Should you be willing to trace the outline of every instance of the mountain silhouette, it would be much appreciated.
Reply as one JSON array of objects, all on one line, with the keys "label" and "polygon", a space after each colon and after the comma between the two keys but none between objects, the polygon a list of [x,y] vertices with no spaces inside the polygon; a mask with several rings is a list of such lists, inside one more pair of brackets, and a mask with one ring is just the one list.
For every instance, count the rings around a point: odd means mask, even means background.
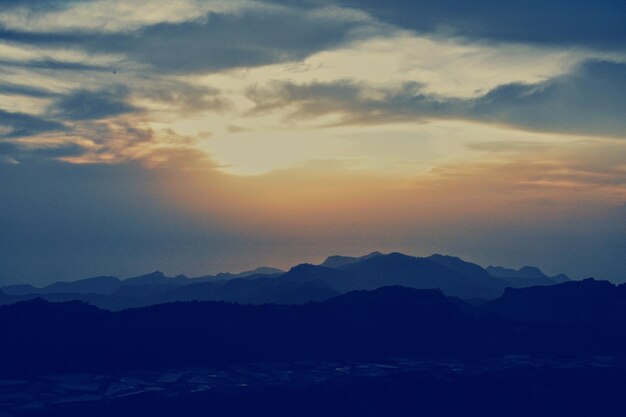
[{"label": "mountain silhouette", "polygon": [[14,295],[37,294],[73,293],[111,294],[122,285],[122,281],[116,277],[102,276],[83,279],[75,281],[67,282],[62,281],[51,284],[42,288],[37,288],[27,284],[14,285],[3,287],[3,291],[7,294]]},{"label": "mountain silhouette", "polygon": [[207,276],[201,278],[203,279],[220,280],[252,277],[261,276],[274,276],[279,275],[286,272],[280,269],[271,267],[257,267],[255,269],[238,273],[231,273],[225,272],[219,273],[213,276]]},{"label": "mountain silhouette", "polygon": [[502,284],[485,274],[479,274],[474,271],[465,271],[457,265],[451,266],[441,260],[437,261],[427,258],[419,258],[397,253],[373,257],[337,268],[349,274],[344,280],[332,285],[343,292],[356,289],[372,289],[383,286],[392,285],[400,285],[414,288],[435,289],[440,289],[448,295],[466,298],[494,298],[500,295],[504,288]]},{"label": "mountain silhouette", "polygon": [[312,301],[322,301],[340,294],[325,281],[313,279],[300,282],[281,278],[275,278],[263,276],[253,276],[255,277],[231,279],[226,282],[206,282],[188,285],[174,290],[163,293],[155,297],[159,302],[174,301],[203,301],[214,300],[234,302],[245,304],[265,304],[269,303],[282,304],[301,304]]},{"label": "mountain silhouette", "polygon": [[72,282],[57,282],[46,287],[42,291],[42,293],[82,293],[105,294],[111,294],[120,287],[122,282],[117,277],[105,276],[97,277],[89,278]]},{"label": "mountain silhouette", "polygon": [[549,285],[569,279],[565,277],[548,277],[537,268],[525,267],[518,271],[499,267],[485,268],[457,257],[435,254],[424,258],[395,253],[385,255],[379,252],[373,252],[362,257],[330,256],[320,265],[300,264],[285,272],[274,268],[264,267],[238,273],[222,273],[191,278],[182,275],[168,276],[159,271],[122,280],[115,277],[98,277],[70,282],[58,282],[43,288],[35,288],[29,285],[8,286],[3,289],[5,296],[0,299],[0,303],[8,304],[40,297],[55,302],[81,300],[105,309],[117,310],[147,306],[166,302],[183,301],[224,301],[255,304],[273,303],[280,304],[301,304],[313,301],[321,301],[349,291],[372,289],[396,285],[421,289],[440,289],[447,295],[457,297],[476,303],[501,296],[506,287],[518,288],[539,285]]},{"label": "mountain silhouette", "polygon": [[20,295],[35,294],[42,290],[40,289],[28,284],[18,284],[6,286],[1,288],[2,292],[6,295]]},{"label": "mountain silhouette", "polygon": [[580,281],[572,281],[550,286],[541,286],[518,289],[508,288],[501,298],[486,303],[483,308],[497,313],[502,317],[520,322],[540,324],[557,324],[607,326],[611,326],[623,324],[626,314],[626,283],[618,286],[606,281],[598,281],[590,278]]},{"label": "mountain silhouette", "polygon": [[3,353],[0,357],[0,375],[13,377],[56,372],[114,372],[131,369],[166,369],[185,366],[207,365],[222,366],[235,363],[304,360],[348,361],[388,357],[442,356],[545,355],[626,355],[626,292],[623,287],[600,281],[587,280],[542,287],[508,290],[501,298],[475,307],[447,297],[439,290],[424,290],[394,286],[368,291],[352,291],[325,301],[298,305],[245,305],[222,302],[176,302],[114,312],[103,310],[82,302],[53,303],[36,299],[0,307],[0,332],[3,336]]},{"label": "mountain silhouette", "polygon": [[311,303],[299,306],[248,306],[219,302],[178,302],[116,312],[101,310],[82,302],[50,303],[41,299],[36,299],[0,307],[0,332],[5,336],[0,363],[0,374],[11,375],[49,372],[110,371],[138,368],[165,368],[197,364],[223,364],[250,361],[265,361],[314,358],[321,359],[355,358],[372,356],[446,352],[468,344],[471,326],[459,308],[438,291],[389,287],[373,291],[350,293],[319,303]]},{"label": "mountain silhouette", "polygon": [[546,285],[551,285],[559,283],[566,282],[571,279],[565,274],[560,274],[550,277],[543,273],[539,268],[530,266],[524,266],[518,270],[506,268],[498,266],[488,266],[486,270],[488,274],[496,278],[502,279],[506,283],[506,287],[519,288]]},{"label": "mountain silhouette", "polygon": [[465,261],[460,258],[452,256],[438,254],[434,254],[426,258],[427,259],[434,262],[459,271],[465,273],[473,275],[482,279],[488,279],[489,275],[485,269],[478,265],[470,262]]},{"label": "mountain silhouette", "polygon": [[190,279],[183,275],[179,275],[174,277],[169,277],[160,271],[154,271],[154,272],[147,274],[131,278],[128,278],[123,281],[123,286],[155,285],[183,285],[189,283]]},{"label": "mountain silhouette", "polygon": [[361,257],[356,257],[336,255],[329,256],[325,261],[320,264],[320,266],[331,268],[335,268],[355,263],[359,261],[383,255],[381,252],[376,251]]}]

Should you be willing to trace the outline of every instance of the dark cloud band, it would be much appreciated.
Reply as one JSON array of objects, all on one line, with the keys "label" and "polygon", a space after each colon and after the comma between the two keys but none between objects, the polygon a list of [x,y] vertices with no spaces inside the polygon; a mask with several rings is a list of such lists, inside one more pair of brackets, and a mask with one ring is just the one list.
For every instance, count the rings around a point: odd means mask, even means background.
[{"label": "dark cloud band", "polygon": [[[620,0],[510,0],[506,1],[496,0],[392,0],[388,1],[370,0],[310,0],[305,3],[313,6],[323,4],[335,4],[367,11],[382,21],[419,32],[450,34],[475,39],[484,39],[499,42],[514,42],[544,45],[577,45],[604,49],[621,50],[626,49],[626,26],[623,21],[626,14],[626,3]],[[274,0],[283,4],[292,4],[293,0]]]},{"label": "dark cloud band", "polygon": [[122,85],[118,85],[107,89],[94,91],[88,90],[76,90],[69,94],[58,99],[53,105],[50,110],[51,114],[58,118],[77,121],[84,120],[92,120],[101,119],[137,111],[137,109],[127,102],[130,93],[130,89]]},{"label": "dark cloud band", "polygon": [[305,13],[297,9],[281,9],[272,12],[256,11],[247,11],[236,14],[209,13],[201,19],[177,23],[159,23],[128,32],[103,33],[94,31],[38,32],[34,31],[28,32],[0,28],[0,40],[7,42],[45,46],[53,46],[76,49],[91,53],[124,54],[129,60],[145,65],[153,72],[168,73],[188,73],[218,71],[233,68],[256,66],[301,59],[315,52],[337,45],[346,40],[352,29],[357,28],[360,22],[322,14]]},{"label": "dark cloud band", "polygon": [[0,127],[4,127],[8,132],[0,132],[0,138],[13,138],[25,136],[30,136],[44,132],[62,130],[66,127],[62,123],[55,121],[45,119],[24,113],[4,111],[0,109]]}]

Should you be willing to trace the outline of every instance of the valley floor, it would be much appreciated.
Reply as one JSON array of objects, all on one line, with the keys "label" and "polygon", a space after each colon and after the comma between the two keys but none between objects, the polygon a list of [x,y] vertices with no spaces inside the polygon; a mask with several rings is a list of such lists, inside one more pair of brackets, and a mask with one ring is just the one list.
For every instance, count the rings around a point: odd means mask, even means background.
[{"label": "valley floor", "polygon": [[0,380],[0,416],[191,416],[200,415],[231,416],[483,416],[623,416],[626,410],[626,357],[535,358],[522,356],[506,356],[492,359],[421,359],[397,358],[368,362],[338,363],[307,361],[286,363],[260,363],[224,368],[194,368],[170,370],[166,372],[138,371],[114,375],[78,374],[49,375],[26,380]]}]

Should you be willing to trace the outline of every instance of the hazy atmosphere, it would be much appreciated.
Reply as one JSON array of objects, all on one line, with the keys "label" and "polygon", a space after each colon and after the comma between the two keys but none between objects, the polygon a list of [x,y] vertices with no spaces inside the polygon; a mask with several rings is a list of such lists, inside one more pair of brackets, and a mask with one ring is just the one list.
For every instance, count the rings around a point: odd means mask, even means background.
[{"label": "hazy atmosphere", "polygon": [[0,284],[43,284],[98,275],[132,276],[156,270],[190,276],[227,271],[240,271],[262,265],[286,268],[300,262],[318,262],[332,254],[362,255],[375,250],[422,255],[445,252],[483,265],[536,266],[550,274],[566,273],[575,278],[593,277],[618,282],[626,281],[626,2],[616,1],[400,1],[274,1],[2,0],[0,14]]}]

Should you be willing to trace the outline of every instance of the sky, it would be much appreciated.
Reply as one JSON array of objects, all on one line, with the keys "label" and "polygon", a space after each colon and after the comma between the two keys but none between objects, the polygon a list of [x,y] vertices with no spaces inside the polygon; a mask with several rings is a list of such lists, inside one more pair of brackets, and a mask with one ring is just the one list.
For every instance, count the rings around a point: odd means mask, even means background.
[{"label": "sky", "polygon": [[626,54],[626,3],[620,0],[473,0],[305,0],[301,1],[195,0],[2,0],[0,18],[0,284],[29,283],[40,284],[99,275],[133,276],[155,270],[192,276],[225,271],[240,271],[263,265],[286,268],[301,262],[319,262],[331,254],[362,255],[375,250],[423,256],[435,253],[452,254],[483,265],[540,266],[546,273],[626,281]]}]

